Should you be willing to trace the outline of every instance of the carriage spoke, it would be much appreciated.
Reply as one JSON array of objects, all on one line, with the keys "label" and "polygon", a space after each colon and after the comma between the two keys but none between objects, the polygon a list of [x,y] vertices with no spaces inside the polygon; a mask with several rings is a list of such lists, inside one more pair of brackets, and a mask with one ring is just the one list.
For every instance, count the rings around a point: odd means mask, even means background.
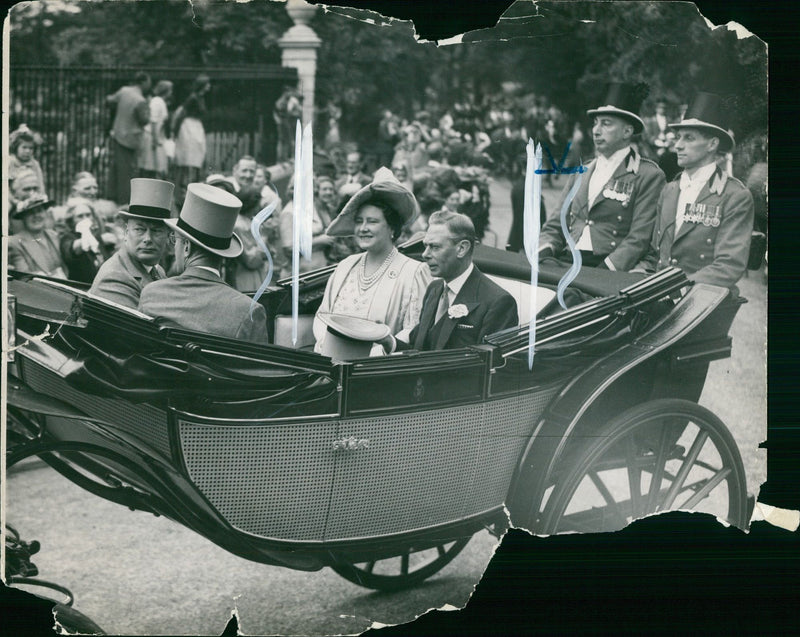
[{"label": "carriage spoke", "polygon": [[668,510],[672,507],[677,496],[687,477],[689,472],[694,465],[700,452],[708,437],[708,433],[700,429],[680,469],[677,473],[675,479],[669,489],[663,503],[663,509]]},{"label": "carriage spoke", "polygon": [[686,509],[690,509],[697,505],[703,499],[730,474],[731,470],[728,468],[723,468],[717,472],[710,480],[706,481],[705,485],[683,504],[677,508]]},{"label": "carriage spoke", "polygon": [[407,552],[401,556],[401,575],[408,575],[409,571],[409,553]]},{"label": "carriage spoke", "polygon": [[627,523],[627,519],[620,508],[620,503],[617,502],[605,484],[599,476],[597,472],[592,471],[588,473],[591,480],[594,485],[598,490],[608,505],[608,510],[614,514],[614,515],[621,524],[620,528],[624,527]]},{"label": "carriage spoke", "polygon": [[366,566],[364,570],[368,573],[372,573],[374,570],[376,563],[375,561],[371,561],[366,563]]},{"label": "carriage spoke", "polygon": [[633,518],[637,518],[641,512],[641,469],[637,466],[636,459],[636,446],[633,436],[629,436],[626,440],[625,444],[626,448],[626,459],[629,488],[631,499],[631,514]]},{"label": "carriage spoke", "polygon": [[660,488],[664,475],[668,450],[667,445],[669,436],[667,427],[665,425],[661,430],[660,438],[655,460],[655,465],[653,471],[649,488],[647,507],[647,512],[652,512],[657,510],[658,504],[657,500],[661,490]]},{"label": "carriage spoke", "polygon": [[446,551],[444,545],[438,545],[437,548],[438,553],[440,557],[445,555]]}]

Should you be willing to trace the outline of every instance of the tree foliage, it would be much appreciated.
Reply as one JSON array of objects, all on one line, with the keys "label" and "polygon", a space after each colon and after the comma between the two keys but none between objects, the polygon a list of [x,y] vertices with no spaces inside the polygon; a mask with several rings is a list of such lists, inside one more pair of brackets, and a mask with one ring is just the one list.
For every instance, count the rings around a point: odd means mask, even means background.
[{"label": "tree foliage", "polygon": [[[412,23],[386,20],[376,14],[342,7],[319,11],[310,24],[323,41],[318,55],[317,106],[323,108],[333,100],[342,106],[342,132],[373,134],[382,107],[407,116],[436,102],[445,108],[469,90],[478,98],[502,91],[504,81],[517,84],[521,92],[544,95],[576,119],[603,98],[604,84],[613,79],[648,82],[651,92],[650,106],[655,96],[664,95],[679,103],[688,100],[696,90],[710,90],[736,96],[734,126],[741,136],[765,128],[767,119],[765,45],[755,37],[741,39],[722,26],[711,30],[692,3],[684,2],[517,2],[506,11],[494,29],[473,31],[465,35],[462,44],[446,46],[416,42]],[[11,12],[11,62],[80,65],[220,65],[280,63],[279,37],[292,25],[282,3],[260,0],[247,3],[204,0],[168,0],[72,2],[44,0],[16,5]],[[355,17],[371,17],[372,25]]]}]

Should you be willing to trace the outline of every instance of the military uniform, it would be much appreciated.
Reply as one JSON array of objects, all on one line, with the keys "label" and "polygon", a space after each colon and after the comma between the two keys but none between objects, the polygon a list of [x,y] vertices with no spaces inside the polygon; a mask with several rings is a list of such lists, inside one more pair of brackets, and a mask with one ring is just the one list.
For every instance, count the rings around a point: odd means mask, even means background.
[{"label": "military uniform", "polygon": [[690,280],[732,288],[743,274],[747,265],[751,232],[753,225],[754,206],[751,193],[739,180],[729,176],[718,167],[703,187],[694,204],[688,205],[680,229],[675,232],[680,176],[665,186],[658,200],[658,212],[649,253],[640,266],[649,271],[655,271],[671,266],[681,267]]},{"label": "military uniform", "polygon": [[[593,254],[597,256],[599,261],[607,257],[615,270],[627,271],[633,268],[646,253],[652,236],[658,195],[665,183],[664,174],[653,161],[644,158],[632,147],[590,207],[588,200],[589,184],[597,162],[592,160],[583,176],[580,187],[571,203],[568,215],[568,224],[570,235],[577,243],[587,225],[589,226]],[[571,175],[565,186],[555,214],[543,226],[540,236],[540,248],[550,247],[556,256],[560,256],[567,244],[561,229],[560,210],[578,175]]]}]

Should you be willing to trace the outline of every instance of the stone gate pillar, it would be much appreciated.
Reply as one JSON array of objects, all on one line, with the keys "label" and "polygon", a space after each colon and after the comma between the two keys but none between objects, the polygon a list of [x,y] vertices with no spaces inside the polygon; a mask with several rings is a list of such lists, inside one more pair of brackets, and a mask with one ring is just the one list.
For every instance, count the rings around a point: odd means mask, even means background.
[{"label": "stone gate pillar", "polygon": [[286,9],[295,24],[283,36],[278,43],[282,50],[282,66],[297,68],[300,89],[303,98],[303,125],[313,121],[314,111],[315,83],[317,51],[322,41],[307,24],[316,12],[318,6],[309,4],[302,0],[287,0]]}]

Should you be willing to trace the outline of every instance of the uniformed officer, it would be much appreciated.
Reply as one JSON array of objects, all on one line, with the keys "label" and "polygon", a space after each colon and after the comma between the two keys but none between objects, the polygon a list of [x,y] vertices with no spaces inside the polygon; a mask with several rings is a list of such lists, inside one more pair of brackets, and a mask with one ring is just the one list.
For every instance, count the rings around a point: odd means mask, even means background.
[{"label": "uniformed officer", "polygon": [[754,206],[751,193],[740,181],[726,174],[716,162],[720,155],[731,151],[734,146],[733,134],[729,131],[720,96],[709,93],[698,93],[680,123],[670,125],[676,132],[675,150],[682,173],[663,188],[658,201],[658,212],[650,252],[637,269],[652,271],[678,265],[691,280],[732,288],[745,272],[753,223]]},{"label": "uniformed officer", "polygon": [[[655,163],[642,157],[632,144],[632,138],[642,132],[645,124],[637,114],[646,92],[646,86],[612,82],[604,105],[586,112],[594,117],[593,136],[597,157],[588,166],[578,190],[570,205],[568,220],[569,232],[581,252],[583,265],[625,271],[634,267],[646,255],[652,235],[658,195],[665,183],[664,174]],[[560,210],[578,175],[574,174],[567,180],[554,216],[545,223],[540,234],[539,259],[551,256],[572,261],[561,229]]]}]

